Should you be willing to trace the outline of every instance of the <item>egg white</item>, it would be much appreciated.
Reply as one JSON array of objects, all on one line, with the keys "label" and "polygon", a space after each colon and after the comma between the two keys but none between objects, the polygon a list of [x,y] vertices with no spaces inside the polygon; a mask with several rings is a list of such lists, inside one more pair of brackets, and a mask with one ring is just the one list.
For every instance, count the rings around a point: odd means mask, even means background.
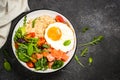
[{"label": "egg white", "polygon": [[[50,24],[45,31],[45,38],[48,43],[49,44],[54,48],[57,50],[61,50],[65,52],[69,51],[73,48],[74,42],[74,37],[72,29],[65,24],[60,22],[55,22],[57,23]],[[47,34],[48,30],[52,27],[58,27],[61,31],[62,35],[60,39],[56,41],[51,40],[48,36]],[[66,46],[63,45],[63,44],[66,40],[70,40],[71,41],[70,45]]]}]

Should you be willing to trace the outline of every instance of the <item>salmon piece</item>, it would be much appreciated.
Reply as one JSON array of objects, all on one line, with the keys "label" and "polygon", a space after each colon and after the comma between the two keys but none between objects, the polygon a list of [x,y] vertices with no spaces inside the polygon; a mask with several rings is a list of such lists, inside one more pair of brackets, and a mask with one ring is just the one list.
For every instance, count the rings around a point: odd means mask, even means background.
[{"label": "salmon piece", "polygon": [[67,61],[69,57],[66,53],[63,53],[61,58],[63,61]]},{"label": "salmon piece", "polygon": [[53,49],[51,52],[51,55],[57,59],[57,60],[61,60],[61,57],[62,53],[58,50]]},{"label": "salmon piece", "polygon": [[60,50],[55,50],[54,48],[51,52],[51,55],[57,59],[58,60],[60,60],[67,61],[69,57],[68,57],[66,53]]},{"label": "salmon piece", "polygon": [[42,53],[44,57],[48,57],[46,56],[50,53],[46,52],[44,52]]},{"label": "salmon piece", "polygon": [[43,56],[43,54],[37,53],[36,52],[36,57],[37,59],[41,59]]},{"label": "salmon piece", "polygon": [[51,54],[48,54],[47,57],[48,61],[50,62],[55,60],[55,56],[54,58]]}]

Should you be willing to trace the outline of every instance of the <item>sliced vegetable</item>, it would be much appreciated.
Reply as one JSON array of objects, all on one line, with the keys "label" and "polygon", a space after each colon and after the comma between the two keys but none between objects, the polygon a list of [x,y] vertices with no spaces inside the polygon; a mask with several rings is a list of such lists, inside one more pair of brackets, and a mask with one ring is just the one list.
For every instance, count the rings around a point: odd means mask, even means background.
[{"label": "sliced vegetable", "polygon": [[32,22],[32,28],[34,28],[36,19],[35,18]]},{"label": "sliced vegetable", "polygon": [[65,46],[69,46],[71,44],[71,40],[67,40],[65,41],[64,41],[63,45]]},{"label": "sliced vegetable", "polygon": [[84,66],[79,59],[77,55],[75,55],[75,59],[79,65],[81,65],[83,68]]},{"label": "sliced vegetable", "polygon": [[57,69],[63,66],[64,62],[61,60],[58,60],[54,61],[54,62],[52,66],[52,69]]},{"label": "sliced vegetable", "polygon": [[4,69],[7,71],[11,71],[12,69],[10,64],[5,58],[4,62],[3,66],[4,64]]},{"label": "sliced vegetable", "polygon": [[86,55],[88,51],[88,47],[84,48],[81,52],[81,55],[79,56],[85,56]]},{"label": "sliced vegetable", "polygon": [[59,15],[57,15],[55,19],[57,22],[60,22],[64,23],[65,22],[63,18]]}]

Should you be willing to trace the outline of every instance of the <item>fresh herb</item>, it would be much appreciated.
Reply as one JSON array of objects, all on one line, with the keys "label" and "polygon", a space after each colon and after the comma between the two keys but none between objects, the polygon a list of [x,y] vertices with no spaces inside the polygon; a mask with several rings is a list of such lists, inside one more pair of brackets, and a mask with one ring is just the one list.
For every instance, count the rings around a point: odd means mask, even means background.
[{"label": "fresh herb", "polygon": [[63,66],[64,62],[61,60],[58,60],[54,61],[54,62],[52,66],[52,69],[57,69]]},{"label": "fresh herb", "polygon": [[66,46],[70,45],[71,41],[72,40],[67,40],[65,41],[64,41],[63,45]]},{"label": "fresh herb", "polygon": [[84,33],[89,30],[89,27],[83,27],[82,29],[82,33]]},{"label": "fresh herb", "polygon": [[81,44],[81,46],[83,46],[94,45],[100,43],[103,39],[105,37],[101,36],[96,36],[98,37],[94,37],[92,41],[88,42],[89,43]]},{"label": "fresh herb", "polygon": [[86,55],[88,51],[88,47],[84,48],[81,52],[81,56],[85,56]]},{"label": "fresh herb", "polygon": [[77,55],[76,54],[74,58],[76,58],[74,59],[78,62],[79,66],[80,64],[83,68],[84,66],[80,61]]},{"label": "fresh herb", "polygon": [[47,58],[44,57],[40,59],[35,63],[35,69],[38,70],[46,70],[48,66],[47,67],[48,62],[47,64]]},{"label": "fresh herb", "polygon": [[32,22],[32,28],[34,28],[36,20],[35,18]]},{"label": "fresh herb", "polygon": [[90,66],[93,62],[93,58],[91,57],[89,57],[88,62]]},{"label": "fresh herb", "polygon": [[4,69],[7,71],[11,71],[12,70],[11,67],[10,63],[5,59],[4,62],[3,66],[4,64]]},{"label": "fresh herb", "polygon": [[27,16],[25,14],[24,19],[23,26],[26,26]]}]

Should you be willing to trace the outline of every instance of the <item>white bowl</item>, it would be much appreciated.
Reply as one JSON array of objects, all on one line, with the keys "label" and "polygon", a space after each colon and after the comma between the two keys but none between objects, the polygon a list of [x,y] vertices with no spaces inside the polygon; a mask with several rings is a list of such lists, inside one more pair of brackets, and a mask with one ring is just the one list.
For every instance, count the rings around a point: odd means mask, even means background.
[{"label": "white bowl", "polygon": [[33,19],[40,16],[47,15],[51,16],[52,17],[56,17],[54,16],[59,15],[63,17],[63,18],[69,25],[73,31],[74,33],[74,45],[72,50],[71,51],[70,50],[68,54],[69,58],[64,64],[61,68],[57,69],[53,70],[55,69],[48,69],[44,71],[38,70],[33,69],[35,68],[30,68],[25,64],[27,63],[25,63],[20,60],[19,59],[16,53],[16,50],[14,44],[14,37],[15,33],[18,29],[19,27],[23,25],[24,16],[20,21],[19,21],[15,27],[15,28],[12,35],[12,47],[14,54],[19,62],[26,68],[29,70],[34,71],[32,72],[43,73],[47,73],[54,72],[62,68],[69,63],[72,58],[74,55],[76,47],[76,36],[75,31],[72,25],[68,19],[61,14],[57,12],[49,10],[35,10],[37,11],[33,11],[27,14],[27,21],[31,19]]}]

